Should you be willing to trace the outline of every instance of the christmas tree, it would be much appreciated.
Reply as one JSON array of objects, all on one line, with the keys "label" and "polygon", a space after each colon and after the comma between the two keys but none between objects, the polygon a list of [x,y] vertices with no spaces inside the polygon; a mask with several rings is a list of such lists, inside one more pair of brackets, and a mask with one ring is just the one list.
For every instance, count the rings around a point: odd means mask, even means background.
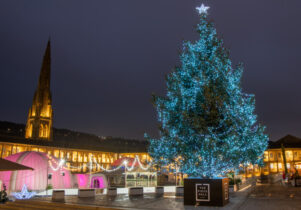
[{"label": "christmas tree", "polygon": [[197,8],[200,14],[200,22],[196,30],[200,36],[196,42],[184,42],[181,57],[181,65],[167,76],[167,94],[163,97],[153,95],[153,102],[158,114],[160,139],[152,139],[145,135],[150,140],[149,153],[158,165],[165,165],[176,164],[180,171],[191,176],[205,177],[210,178],[222,175],[230,170],[234,170],[241,164],[255,164],[259,162],[267,146],[268,137],[264,132],[265,128],[257,123],[257,117],[255,113],[255,100],[254,95],[243,93],[240,82],[243,70],[242,64],[233,69],[229,56],[229,52],[225,48],[222,40],[218,38],[214,25],[207,20],[207,8],[203,5]]}]

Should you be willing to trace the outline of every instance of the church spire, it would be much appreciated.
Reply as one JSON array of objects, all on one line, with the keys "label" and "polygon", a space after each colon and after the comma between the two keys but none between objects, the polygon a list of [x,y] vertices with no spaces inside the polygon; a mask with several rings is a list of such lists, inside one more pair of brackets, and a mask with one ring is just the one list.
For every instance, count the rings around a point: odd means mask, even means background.
[{"label": "church spire", "polygon": [[25,138],[51,140],[52,136],[52,102],[50,88],[51,63],[51,49],[50,40],[49,38],[47,45],[44,55],[40,74],[39,79],[38,86],[35,92],[32,105],[29,110],[25,134]]},{"label": "church spire", "polygon": [[42,89],[47,88],[45,89],[50,89],[50,85],[51,63],[51,55],[50,38],[48,41],[46,50],[44,56],[42,65],[39,79],[38,88]]}]

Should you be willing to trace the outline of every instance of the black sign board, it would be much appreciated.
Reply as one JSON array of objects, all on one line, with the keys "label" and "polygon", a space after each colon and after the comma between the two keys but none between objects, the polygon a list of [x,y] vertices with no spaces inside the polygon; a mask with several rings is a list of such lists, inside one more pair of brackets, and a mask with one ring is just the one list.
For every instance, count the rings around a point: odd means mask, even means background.
[{"label": "black sign board", "polygon": [[184,181],[184,205],[188,205],[211,206],[224,206],[229,203],[229,199],[230,201],[228,186],[229,188],[229,179],[227,178],[205,179],[201,178],[185,178]]},{"label": "black sign board", "polygon": [[196,201],[208,201],[209,203],[210,199],[210,184],[196,184]]}]

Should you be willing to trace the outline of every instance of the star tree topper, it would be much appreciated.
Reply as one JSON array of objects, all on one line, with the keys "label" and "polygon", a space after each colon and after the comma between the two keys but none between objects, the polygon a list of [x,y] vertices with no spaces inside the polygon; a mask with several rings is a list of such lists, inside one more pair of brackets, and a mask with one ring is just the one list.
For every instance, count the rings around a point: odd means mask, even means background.
[{"label": "star tree topper", "polygon": [[208,6],[205,6],[203,3],[200,7],[196,7],[196,8],[201,16],[201,14],[207,14],[207,10],[211,7]]}]

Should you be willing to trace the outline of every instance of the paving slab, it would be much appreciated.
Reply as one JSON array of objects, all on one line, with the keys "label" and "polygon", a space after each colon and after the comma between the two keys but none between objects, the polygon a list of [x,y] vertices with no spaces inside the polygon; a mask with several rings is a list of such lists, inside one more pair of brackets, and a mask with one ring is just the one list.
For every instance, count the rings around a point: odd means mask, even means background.
[{"label": "paving slab", "polygon": [[[95,198],[80,198],[76,196],[65,196],[65,203],[71,204],[75,204],[91,206],[99,206],[116,208],[121,209],[130,209],[161,210],[195,210],[200,209],[204,210],[209,209],[222,209],[229,210],[238,209],[242,204],[245,200],[251,191],[251,189],[240,192],[230,193],[230,203],[224,207],[217,207],[183,206],[183,197],[179,196],[175,196],[171,193],[166,193],[163,195],[149,194],[145,194],[141,196],[118,195],[114,197],[103,195],[96,195]],[[32,200],[45,201],[51,202],[51,197],[37,197]]]},{"label": "paving slab", "polygon": [[263,185],[257,185],[247,198],[244,203],[240,206],[239,210],[271,210],[301,210],[301,187],[297,187],[287,186],[278,183],[271,185],[267,184]]}]

